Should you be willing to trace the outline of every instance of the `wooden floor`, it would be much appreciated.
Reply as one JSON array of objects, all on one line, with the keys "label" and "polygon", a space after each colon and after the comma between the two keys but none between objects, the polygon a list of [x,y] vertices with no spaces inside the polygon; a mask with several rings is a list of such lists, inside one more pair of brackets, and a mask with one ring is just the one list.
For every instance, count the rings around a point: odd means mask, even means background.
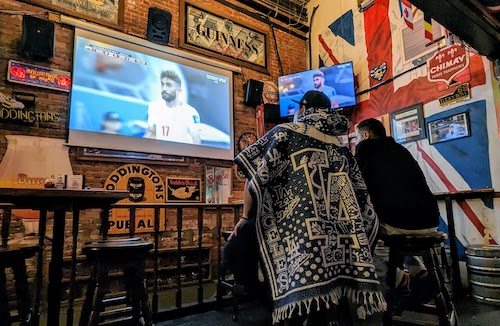
[{"label": "wooden floor", "polygon": [[[237,323],[232,322],[232,311],[231,307],[227,307],[219,311],[212,311],[197,315],[193,315],[179,319],[157,323],[155,326],[220,326],[271,325],[270,311],[258,302],[246,302],[240,306],[240,310],[238,314],[239,319]],[[455,293],[454,301],[456,306],[460,326],[500,326],[500,307],[496,306],[488,305],[474,301],[470,295],[468,290],[464,289],[461,293]],[[402,317],[406,320],[420,322],[411,325],[438,325],[436,317],[413,313],[404,313]],[[357,320],[354,326],[380,326],[382,321],[381,313],[373,316],[369,316],[366,320]],[[374,260],[378,276],[380,280],[384,280],[386,267],[385,260],[386,257],[376,255]],[[405,323],[399,325],[410,325]]]},{"label": "wooden floor", "polygon": [[[237,323],[232,322],[232,310],[229,306],[220,311],[212,311],[198,315],[194,315],[174,320],[155,324],[158,326],[235,326],[258,325],[266,326],[271,325],[269,312],[259,304],[255,302],[248,302],[241,305],[239,315],[239,319]],[[500,307],[496,306],[492,306],[476,302],[469,295],[465,295],[461,298],[457,298],[456,303],[460,326],[496,326],[500,324]],[[435,319],[427,317],[420,316],[403,315],[406,319],[420,322],[414,325],[438,325]],[[380,314],[363,321],[355,321],[356,326],[381,326],[381,318]]]}]

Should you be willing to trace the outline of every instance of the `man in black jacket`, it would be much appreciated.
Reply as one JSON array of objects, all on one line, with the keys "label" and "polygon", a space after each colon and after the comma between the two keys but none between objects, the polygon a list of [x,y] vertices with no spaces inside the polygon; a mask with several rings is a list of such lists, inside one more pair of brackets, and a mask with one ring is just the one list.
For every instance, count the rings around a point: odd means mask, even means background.
[{"label": "man in black jacket", "polygon": [[[434,232],[439,224],[439,210],[435,199],[428,186],[422,171],[415,160],[406,148],[399,144],[391,137],[387,137],[384,125],[377,119],[368,119],[363,121],[357,126],[356,149],[355,155],[376,212],[380,221],[380,235],[405,234],[414,234]],[[398,278],[403,278],[396,283],[403,286],[409,275],[399,273]],[[425,266],[417,259],[420,266],[421,275],[425,273]]]}]

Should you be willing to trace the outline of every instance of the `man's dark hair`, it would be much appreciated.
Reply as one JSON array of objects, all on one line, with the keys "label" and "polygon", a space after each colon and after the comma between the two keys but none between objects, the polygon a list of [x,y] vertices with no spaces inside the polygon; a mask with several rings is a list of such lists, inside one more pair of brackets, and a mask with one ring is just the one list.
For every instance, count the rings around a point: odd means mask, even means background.
[{"label": "man's dark hair", "polygon": [[177,84],[178,87],[180,87],[182,83],[179,75],[174,71],[170,70],[165,70],[167,71],[162,71],[160,78],[160,79],[167,78],[173,81]]},{"label": "man's dark hair", "polygon": [[358,130],[365,130],[369,132],[371,137],[374,138],[382,138],[386,137],[386,131],[384,126],[381,121],[371,118],[365,120],[361,122],[357,125]]},{"label": "man's dark hair", "polygon": [[313,78],[318,77],[320,77],[325,78],[324,73],[322,71],[318,71],[313,74]]}]

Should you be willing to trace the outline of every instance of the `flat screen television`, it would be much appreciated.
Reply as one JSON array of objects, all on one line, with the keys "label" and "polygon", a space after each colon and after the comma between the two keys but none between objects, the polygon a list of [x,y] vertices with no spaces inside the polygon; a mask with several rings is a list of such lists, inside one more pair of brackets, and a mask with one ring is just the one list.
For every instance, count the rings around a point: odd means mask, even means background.
[{"label": "flat screen television", "polygon": [[291,100],[300,101],[303,94],[310,90],[320,90],[329,96],[332,103],[332,108],[344,108],[352,106],[356,104],[356,102],[353,67],[352,62],[346,62],[337,65],[310,70],[284,76],[278,78],[280,111],[280,116],[283,118],[293,115],[298,108],[298,104]]},{"label": "flat screen television", "polygon": [[68,145],[75,146],[171,155],[200,157],[229,160],[234,159],[232,72],[218,67],[160,51],[138,43],[134,43],[77,28],[75,34],[73,64],[73,82],[70,97]]}]

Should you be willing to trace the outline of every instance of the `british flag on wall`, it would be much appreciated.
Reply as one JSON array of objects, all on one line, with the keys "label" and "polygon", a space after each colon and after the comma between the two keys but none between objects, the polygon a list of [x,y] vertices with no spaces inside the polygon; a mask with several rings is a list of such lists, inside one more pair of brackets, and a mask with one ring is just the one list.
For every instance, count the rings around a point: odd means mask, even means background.
[{"label": "british flag on wall", "polygon": [[[319,52],[317,53],[319,66],[328,66],[347,61],[353,61],[358,87],[357,92],[375,87],[357,98],[358,104],[353,114],[353,124],[367,118],[376,117],[419,102],[428,103],[434,101],[447,93],[427,80],[427,70],[425,65],[419,67],[403,58],[403,44],[401,36],[401,29],[414,22],[414,14],[422,16],[423,14],[404,0],[376,0],[376,5],[360,13],[354,0],[350,8],[344,2],[343,11],[318,36]],[[486,101],[477,101],[451,110],[426,117],[428,121],[438,118],[442,115],[451,115],[456,111],[471,109],[472,136],[465,139],[447,142],[434,146],[425,139],[405,145],[417,160],[422,168],[433,192],[445,192],[493,187],[490,168],[488,135],[486,131]],[[489,224],[494,219],[493,202],[475,200],[465,202],[454,207],[457,230],[457,237],[461,247],[470,243],[495,242],[495,223]],[[477,55],[470,55],[471,88],[486,84],[486,76],[482,58]],[[387,70],[380,80],[370,77],[370,71],[384,62]],[[406,10],[411,9],[412,16]],[[443,219],[443,228],[447,225]]]}]

